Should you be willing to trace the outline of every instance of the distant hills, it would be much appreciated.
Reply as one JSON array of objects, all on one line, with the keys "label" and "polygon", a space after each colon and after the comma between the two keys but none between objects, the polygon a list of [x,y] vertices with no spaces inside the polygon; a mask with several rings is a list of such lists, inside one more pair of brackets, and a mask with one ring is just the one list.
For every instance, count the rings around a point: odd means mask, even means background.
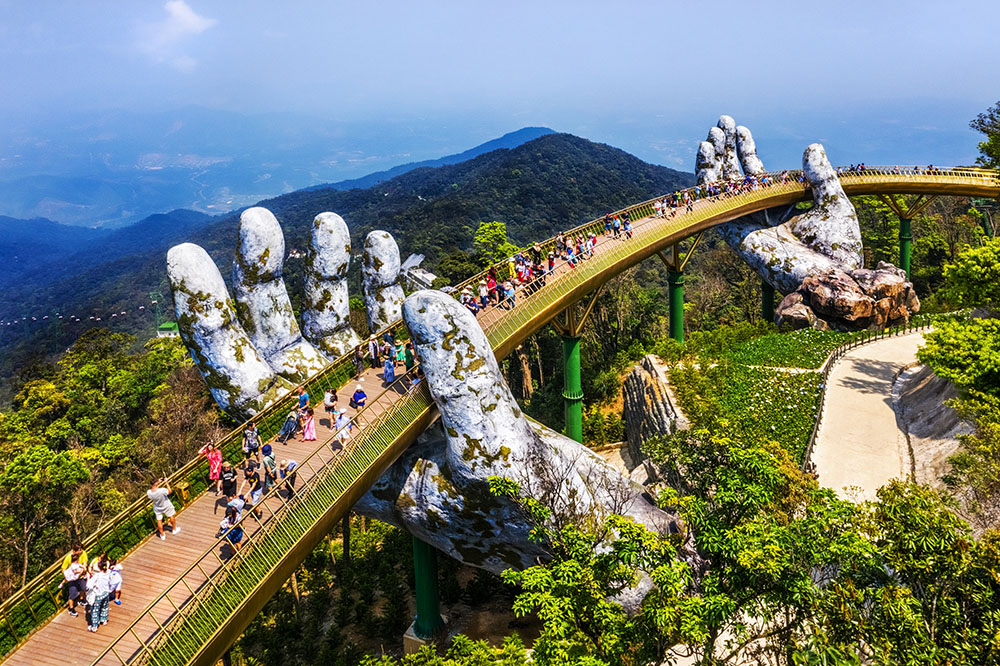
[{"label": "distant hills", "polygon": [[[500,148],[452,165],[418,167],[365,189],[340,190],[333,187],[298,191],[261,202],[275,213],[285,231],[287,251],[306,249],[312,218],[322,211],[336,211],[348,221],[356,251],[369,230],[384,229],[396,235],[403,256],[415,251],[426,255],[425,267],[434,270],[439,259],[458,249],[469,249],[475,228],[483,221],[502,220],[507,224],[511,241],[522,245],[634,202],[693,184],[693,175],[646,163],[620,150],[570,135],[549,133],[512,148]],[[171,245],[188,240],[205,246],[229,280],[238,226],[238,213],[213,217],[192,211],[180,210],[150,217],[130,227],[105,234],[97,248],[85,232],[80,237],[82,251],[59,254],[52,262],[40,261],[0,291],[0,321],[19,316],[40,317],[54,313],[133,312],[137,303],[148,302],[148,292],[162,292],[172,310],[165,270],[165,253]],[[83,324],[50,321],[0,328],[0,376],[10,377],[20,366],[66,348],[83,330]],[[130,316],[112,321],[105,318],[102,324],[147,335],[153,331],[152,318]],[[300,300],[302,287],[302,260],[287,259],[285,274],[294,303]],[[34,237],[24,236],[21,242],[38,243],[41,256],[47,256],[38,234],[52,233],[51,221],[40,221]],[[352,293],[359,294],[358,261],[352,262]]]},{"label": "distant hills", "polygon": [[539,127],[525,127],[457,154],[447,156],[437,159],[406,163],[386,170],[377,172],[355,179],[344,180],[326,185],[321,185],[305,188],[309,190],[314,190],[330,188],[340,190],[345,190],[357,188],[364,189],[368,188],[418,168],[425,167],[437,167],[460,163],[494,150],[508,148],[514,148],[526,142],[555,132],[549,128]]}]

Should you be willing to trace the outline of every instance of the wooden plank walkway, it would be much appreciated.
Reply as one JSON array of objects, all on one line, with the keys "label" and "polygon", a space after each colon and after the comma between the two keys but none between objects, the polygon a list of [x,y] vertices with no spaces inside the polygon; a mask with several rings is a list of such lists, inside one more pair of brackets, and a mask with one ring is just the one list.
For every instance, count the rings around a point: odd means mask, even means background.
[{"label": "wooden plank walkway", "polygon": [[[148,539],[123,560],[122,606],[111,604],[108,623],[95,633],[88,632],[82,605],[78,607],[79,617],[71,617],[65,609],[52,621],[37,631],[18,649],[9,655],[3,666],[15,666],[37,664],[48,666],[64,666],[69,663],[92,662],[163,590],[168,588],[191,564],[199,559],[214,539],[225,511],[226,499],[210,491],[197,498],[178,512],[176,517],[179,533],[175,536],[167,530],[165,542],[154,535]],[[331,420],[320,407],[317,411],[316,441],[305,442],[300,437],[283,444],[271,440],[276,460],[289,459],[301,461],[333,435]],[[338,405],[347,409],[350,416],[354,414],[348,403],[357,383],[361,383],[370,399],[384,390],[381,370],[367,369],[359,381],[353,381],[338,391]],[[155,614],[165,617],[174,612],[167,601],[162,603]],[[307,478],[308,470],[299,471],[298,487]],[[157,629],[151,621],[149,628],[140,626],[144,633],[151,634]],[[228,546],[223,546],[220,553],[224,558],[229,555]],[[314,403],[322,404],[322,396],[312,396]],[[179,606],[184,603],[184,599],[172,599]],[[106,660],[102,663],[118,663],[118,659]]]},{"label": "wooden plank walkway", "polygon": [[[208,492],[195,499],[177,514],[178,535],[167,533],[165,542],[154,535],[129,554],[121,563],[123,568],[122,606],[111,604],[108,623],[96,633],[88,632],[82,605],[78,607],[79,617],[73,617],[64,610],[53,620],[37,631],[3,661],[3,666],[41,665],[46,666],[63,666],[68,663],[92,662],[166,589],[203,555],[207,546],[212,543],[225,510],[225,499]],[[313,405],[317,405],[317,441],[290,440],[286,446],[271,440],[277,462],[286,458],[301,461],[318,448],[326,449],[321,457],[324,462],[334,456],[333,450],[324,442],[333,435],[331,420],[322,409],[322,396],[311,396]],[[347,409],[350,417],[356,413],[348,405],[357,383],[362,384],[370,401],[385,389],[381,370],[368,368],[358,380],[353,380],[338,391],[338,406]],[[188,598],[171,598],[159,601],[152,614],[162,623],[185,604]],[[621,237],[599,236],[596,255],[621,242],[628,242],[623,232]],[[156,622],[144,619],[134,630],[144,640],[158,632]],[[132,637],[119,642],[119,655],[126,660],[139,646],[139,641]],[[505,310],[492,306],[479,314],[478,320],[483,326],[504,314]],[[545,279],[547,284],[574,270],[564,261],[558,261],[554,272]],[[367,417],[373,419],[392,404],[394,400],[381,402],[362,415],[362,426]],[[212,570],[196,576],[187,575],[191,585],[204,582]],[[100,663],[115,666],[122,662],[110,653]],[[311,472],[300,468],[297,486],[301,485]],[[229,545],[219,548],[220,559],[230,556]],[[632,224],[636,228],[654,219],[645,218]],[[396,378],[404,371],[399,366]],[[272,498],[270,502],[275,503],[283,500]]]}]

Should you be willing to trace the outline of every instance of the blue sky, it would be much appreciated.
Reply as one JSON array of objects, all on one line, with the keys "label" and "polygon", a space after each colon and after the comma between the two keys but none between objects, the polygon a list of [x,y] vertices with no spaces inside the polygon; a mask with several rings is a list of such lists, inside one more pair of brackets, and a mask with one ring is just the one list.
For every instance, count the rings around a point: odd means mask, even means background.
[{"label": "blue sky", "polygon": [[442,151],[463,149],[521,126],[542,125],[616,145],[656,163],[692,170],[694,149],[721,112],[752,128],[766,165],[795,166],[807,142],[824,141],[834,161],[966,163],[974,158],[976,137],[967,121],[1000,98],[1000,41],[996,36],[1000,7],[998,2],[713,2],[395,2],[299,2],[196,0],[112,1],[0,0],[0,117],[23,119],[41,113],[119,109],[141,112],[193,105],[251,114],[303,114],[321,120],[409,126],[417,132],[447,136]]}]

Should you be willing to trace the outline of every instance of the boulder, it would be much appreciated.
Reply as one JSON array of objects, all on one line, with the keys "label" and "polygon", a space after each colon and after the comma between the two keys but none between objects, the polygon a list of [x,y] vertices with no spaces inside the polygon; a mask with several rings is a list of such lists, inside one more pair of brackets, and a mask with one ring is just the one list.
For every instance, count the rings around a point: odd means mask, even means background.
[{"label": "boulder", "polygon": [[781,327],[847,330],[877,329],[906,323],[912,315],[919,311],[920,304],[911,284],[905,280],[905,273],[890,264],[880,262],[878,268],[845,270],[834,268],[806,277],[798,288],[785,297],[775,311],[775,322]]}]

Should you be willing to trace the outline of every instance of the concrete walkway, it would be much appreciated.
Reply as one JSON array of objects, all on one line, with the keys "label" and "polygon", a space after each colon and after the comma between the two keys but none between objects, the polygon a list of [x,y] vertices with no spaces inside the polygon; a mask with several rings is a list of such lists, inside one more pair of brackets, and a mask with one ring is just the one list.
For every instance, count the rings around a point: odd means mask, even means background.
[{"label": "concrete walkway", "polygon": [[829,376],[823,416],[814,446],[813,459],[820,484],[838,492],[840,496],[854,500],[874,499],[878,489],[892,479],[906,477],[910,471],[909,455],[905,437],[898,425],[891,394],[894,379],[901,370],[916,362],[916,351],[923,343],[922,333],[912,333],[861,346],[849,352],[836,363]]}]

